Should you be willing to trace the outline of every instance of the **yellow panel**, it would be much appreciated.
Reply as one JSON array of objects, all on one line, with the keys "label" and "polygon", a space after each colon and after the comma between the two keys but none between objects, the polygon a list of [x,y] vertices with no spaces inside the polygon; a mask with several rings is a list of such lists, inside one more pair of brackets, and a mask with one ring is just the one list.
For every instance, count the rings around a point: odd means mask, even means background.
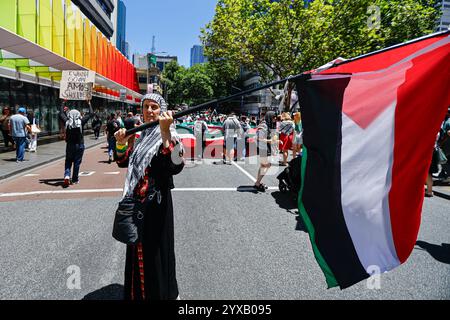
[{"label": "yellow panel", "polygon": [[66,28],[65,51],[65,57],[70,60],[73,61],[75,60],[75,26],[76,22],[71,0],[66,0],[65,24]]},{"label": "yellow panel", "polygon": [[84,43],[84,61],[83,66],[89,69],[90,69],[91,63],[91,30],[90,23],[88,19],[84,19],[84,35],[83,39]]},{"label": "yellow panel", "polygon": [[17,15],[18,19],[17,28],[17,34],[33,42],[36,42],[37,29],[36,31],[37,23],[37,15],[36,0],[19,0],[18,3],[18,8]]},{"label": "yellow panel", "polygon": [[52,13],[51,0],[39,0],[39,21],[38,40],[38,44],[52,51],[52,25],[53,27],[52,18]]},{"label": "yellow panel", "polygon": [[52,7],[53,31],[52,33],[53,37],[52,42],[53,52],[58,54],[61,56],[65,56],[65,29],[64,6],[64,0],[52,0]]},{"label": "yellow panel", "polygon": [[18,32],[17,31],[17,1],[15,0],[1,0],[0,3],[0,26],[14,33]]},{"label": "yellow panel", "polygon": [[80,11],[77,7],[75,15],[75,62],[81,65],[83,65],[84,55],[84,40],[83,42],[84,30],[83,19]]},{"label": "yellow panel", "polygon": [[91,51],[90,55],[91,61],[90,69],[94,71],[97,71],[97,54],[98,48],[97,41],[98,43],[97,33],[97,29],[94,27],[96,26],[91,26]]}]

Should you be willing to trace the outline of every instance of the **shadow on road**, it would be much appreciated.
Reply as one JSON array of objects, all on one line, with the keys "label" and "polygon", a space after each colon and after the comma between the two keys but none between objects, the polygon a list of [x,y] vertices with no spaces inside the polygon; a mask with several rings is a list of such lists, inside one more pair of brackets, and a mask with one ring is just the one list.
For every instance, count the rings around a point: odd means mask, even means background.
[{"label": "shadow on road", "polygon": [[257,194],[258,192],[255,188],[254,186],[239,186],[237,189],[238,192],[248,192],[252,193]]},{"label": "shadow on road", "polygon": [[296,198],[294,194],[289,192],[285,193],[278,191],[276,191],[271,194],[280,208],[284,209],[289,212],[293,214],[297,214],[297,212],[293,212],[292,210],[294,209],[298,209],[297,203],[296,202]]},{"label": "shadow on road", "polygon": [[41,179],[40,178],[39,183],[44,184],[55,187],[63,187],[64,185],[64,179],[60,179],[62,178],[58,179]]},{"label": "shadow on road", "polygon": [[298,212],[298,206],[296,197],[293,193],[289,192],[285,193],[278,191],[276,191],[271,194],[280,208],[284,209],[288,212],[296,216],[295,218],[296,220],[296,225],[295,230],[300,231],[307,232],[305,225],[302,218],[301,217]]},{"label": "shadow on road", "polygon": [[112,284],[107,286],[90,293],[85,296],[84,296],[82,300],[123,300],[124,298],[124,286],[122,285],[116,284]]},{"label": "shadow on road", "polygon": [[417,246],[426,251],[436,260],[443,263],[450,264],[450,244],[444,243],[443,242],[441,246],[433,244],[428,243],[424,241],[418,241],[416,243]]}]

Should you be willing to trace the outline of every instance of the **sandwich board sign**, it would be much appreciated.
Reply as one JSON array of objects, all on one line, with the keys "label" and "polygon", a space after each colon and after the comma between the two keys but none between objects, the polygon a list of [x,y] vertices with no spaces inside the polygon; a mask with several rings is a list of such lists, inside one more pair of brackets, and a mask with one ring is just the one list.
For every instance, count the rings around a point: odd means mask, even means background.
[{"label": "sandwich board sign", "polygon": [[60,98],[67,100],[90,100],[92,97],[92,89],[95,82],[95,72],[91,71],[74,70],[62,71],[62,78],[60,84]]}]

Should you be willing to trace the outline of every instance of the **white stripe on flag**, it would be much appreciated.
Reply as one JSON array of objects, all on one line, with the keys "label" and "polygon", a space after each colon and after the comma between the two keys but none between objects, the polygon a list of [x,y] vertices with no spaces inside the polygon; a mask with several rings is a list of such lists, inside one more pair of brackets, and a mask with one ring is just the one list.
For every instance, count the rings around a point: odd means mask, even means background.
[{"label": "white stripe on flag", "polygon": [[396,254],[391,228],[389,206],[389,193],[391,184],[392,156],[393,150],[395,105],[385,110],[367,129],[362,129],[343,113],[342,118],[341,178],[341,197],[343,213],[348,230],[361,263],[366,271],[370,266],[377,265],[382,272],[389,270],[400,264]]}]

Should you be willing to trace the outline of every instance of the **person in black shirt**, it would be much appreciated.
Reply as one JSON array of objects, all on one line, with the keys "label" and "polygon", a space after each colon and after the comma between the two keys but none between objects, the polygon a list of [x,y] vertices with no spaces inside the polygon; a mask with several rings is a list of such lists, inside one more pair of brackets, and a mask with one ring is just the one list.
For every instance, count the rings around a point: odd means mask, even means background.
[{"label": "person in black shirt", "polygon": [[[65,101],[61,106],[59,116],[61,120],[65,123],[66,129],[66,155],[65,162],[64,183],[64,187],[68,187],[70,183],[75,184],[79,184],[79,171],[85,149],[83,131],[83,126],[90,120],[93,115],[93,109],[90,100],[86,100],[89,106],[89,113],[81,118],[81,114],[78,110],[72,109],[67,114],[64,110]],[[72,179],[70,179],[72,164],[73,166],[73,172]]]},{"label": "person in black shirt", "polygon": [[109,120],[106,127],[108,144],[108,149],[109,161],[107,162],[111,163],[113,161],[113,157],[115,157],[115,151],[116,139],[114,135],[121,127],[119,122],[116,118],[116,114],[112,113],[111,114]]},{"label": "person in black shirt", "polygon": [[100,131],[102,126],[102,121],[98,115],[96,113],[92,122],[92,127],[94,131],[94,135],[96,140],[98,140],[100,135]]}]

